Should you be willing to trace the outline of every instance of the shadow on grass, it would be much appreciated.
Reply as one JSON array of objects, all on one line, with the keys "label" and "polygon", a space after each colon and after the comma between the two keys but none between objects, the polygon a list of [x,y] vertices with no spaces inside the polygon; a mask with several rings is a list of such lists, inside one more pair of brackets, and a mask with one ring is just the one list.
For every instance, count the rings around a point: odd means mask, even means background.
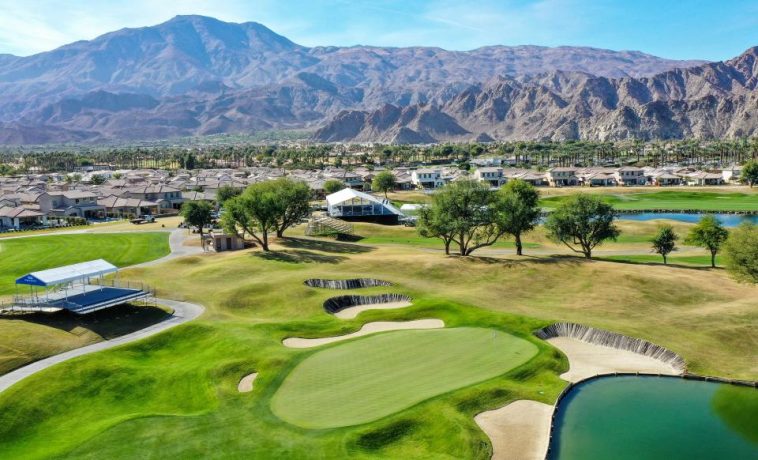
[{"label": "shadow on grass", "polygon": [[342,256],[321,254],[299,249],[289,250],[265,252],[259,252],[253,253],[254,256],[266,260],[290,263],[321,263],[336,264],[347,259],[347,257]]},{"label": "shadow on grass", "polygon": [[456,257],[471,263],[482,263],[491,265],[512,266],[518,266],[530,264],[539,265],[555,264],[572,265],[578,265],[586,260],[582,257],[570,255],[532,256],[527,254],[520,256],[516,259],[507,259],[496,257],[482,256],[472,255],[463,257],[459,255],[451,254],[452,257]]},{"label": "shadow on grass", "polygon": [[78,315],[65,310],[54,313],[39,313],[1,318],[0,321],[23,321],[53,328],[76,334],[75,329],[86,329],[107,340],[128,334],[165,320],[171,315],[165,311],[155,306],[138,306],[127,304],[98,311],[85,315]]},{"label": "shadow on grass", "polygon": [[281,240],[280,245],[290,248],[313,250],[330,253],[341,254],[353,254],[366,253],[374,250],[374,247],[353,244],[342,242],[310,239],[294,238],[288,238]]},{"label": "shadow on grass", "polygon": [[599,257],[595,260],[622,264],[637,265],[653,266],[670,267],[703,271],[723,269],[723,267],[718,266],[714,268],[709,266],[704,266],[676,263],[671,263],[665,264],[661,261],[659,262],[647,261],[625,260]]}]

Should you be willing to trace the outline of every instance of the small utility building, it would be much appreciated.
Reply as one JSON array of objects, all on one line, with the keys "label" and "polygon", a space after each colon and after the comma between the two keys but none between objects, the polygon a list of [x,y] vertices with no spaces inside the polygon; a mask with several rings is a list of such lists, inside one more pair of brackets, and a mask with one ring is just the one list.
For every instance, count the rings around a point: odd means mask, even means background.
[{"label": "small utility building", "polygon": [[244,241],[238,236],[233,234],[215,233],[211,232],[210,234],[204,235],[204,239],[203,246],[206,251],[212,250],[216,252],[231,251],[244,249]]},{"label": "small utility building", "polygon": [[326,196],[328,216],[349,221],[362,221],[389,224],[397,224],[400,218],[403,214],[387,200],[377,198],[371,195],[351,189],[347,188]]},{"label": "small utility building", "polygon": [[[104,276],[118,272],[118,268],[102,259],[90,261],[26,274],[16,280],[16,291],[11,310],[22,312],[33,312],[37,311],[50,312],[68,310],[78,314],[84,314],[138,300],[144,301],[152,296],[152,292],[142,284],[119,283],[115,280],[105,280]],[[28,296],[20,293],[28,287]]]}]

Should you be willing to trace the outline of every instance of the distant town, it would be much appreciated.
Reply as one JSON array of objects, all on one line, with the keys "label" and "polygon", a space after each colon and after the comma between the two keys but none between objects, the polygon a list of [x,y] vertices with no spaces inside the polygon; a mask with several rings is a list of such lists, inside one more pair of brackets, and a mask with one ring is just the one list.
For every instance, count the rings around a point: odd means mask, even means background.
[{"label": "distant town", "polygon": [[146,215],[157,216],[178,214],[183,203],[190,201],[215,202],[218,190],[225,187],[241,190],[254,183],[285,177],[304,182],[309,186],[315,198],[323,198],[326,194],[345,188],[370,192],[373,179],[381,171],[391,171],[395,178],[394,187],[398,190],[433,190],[455,181],[472,178],[486,183],[492,188],[500,188],[512,179],[520,179],[537,187],[698,186],[724,186],[740,184],[742,167],[738,165],[705,169],[679,165],[653,166],[587,167],[553,167],[546,170],[518,167],[515,157],[487,157],[471,159],[464,168],[454,164],[441,166],[399,166],[365,165],[346,167],[327,166],[322,169],[292,169],[264,166],[229,168],[167,170],[159,168],[115,169],[110,164],[95,164],[76,167],[73,172],[29,173],[0,177],[0,231],[31,229],[54,225],[65,225],[80,219],[94,221],[116,218],[135,218]]}]

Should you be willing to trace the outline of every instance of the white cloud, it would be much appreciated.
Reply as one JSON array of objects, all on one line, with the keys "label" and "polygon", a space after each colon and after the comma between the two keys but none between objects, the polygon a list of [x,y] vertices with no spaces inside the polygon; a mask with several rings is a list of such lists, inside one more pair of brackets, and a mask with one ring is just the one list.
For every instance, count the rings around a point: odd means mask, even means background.
[{"label": "white cloud", "polygon": [[[118,2],[74,0],[69,1],[55,0],[20,1],[8,0],[0,0],[0,52],[26,55],[49,50],[77,40],[91,39],[108,32],[126,27],[139,27],[153,25],[163,22],[178,14],[197,14],[211,16],[224,20],[242,22],[250,19],[244,16],[250,4],[242,0],[175,0],[165,1],[143,0],[133,0],[126,2]],[[270,2],[262,1],[257,3],[263,7]]]}]

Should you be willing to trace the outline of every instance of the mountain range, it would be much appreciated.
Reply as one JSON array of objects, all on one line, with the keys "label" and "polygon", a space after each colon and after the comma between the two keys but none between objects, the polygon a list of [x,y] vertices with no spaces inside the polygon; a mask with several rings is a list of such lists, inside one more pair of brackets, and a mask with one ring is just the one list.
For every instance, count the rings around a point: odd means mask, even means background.
[{"label": "mountain range", "polygon": [[179,16],[156,26],[115,31],[89,41],[80,41],[25,58],[0,53],[0,144],[26,144],[128,141],[226,133],[252,133],[271,130],[308,129],[318,141],[373,141],[420,143],[454,140],[533,139],[590,139],[720,137],[755,135],[758,131],[758,98],[756,94],[758,48],[751,48],[735,59],[717,63],[669,60],[634,51],[614,51],[583,47],[493,46],[457,52],[427,47],[386,48],[369,46],[305,48],[257,23],[228,23],[202,16]]}]

